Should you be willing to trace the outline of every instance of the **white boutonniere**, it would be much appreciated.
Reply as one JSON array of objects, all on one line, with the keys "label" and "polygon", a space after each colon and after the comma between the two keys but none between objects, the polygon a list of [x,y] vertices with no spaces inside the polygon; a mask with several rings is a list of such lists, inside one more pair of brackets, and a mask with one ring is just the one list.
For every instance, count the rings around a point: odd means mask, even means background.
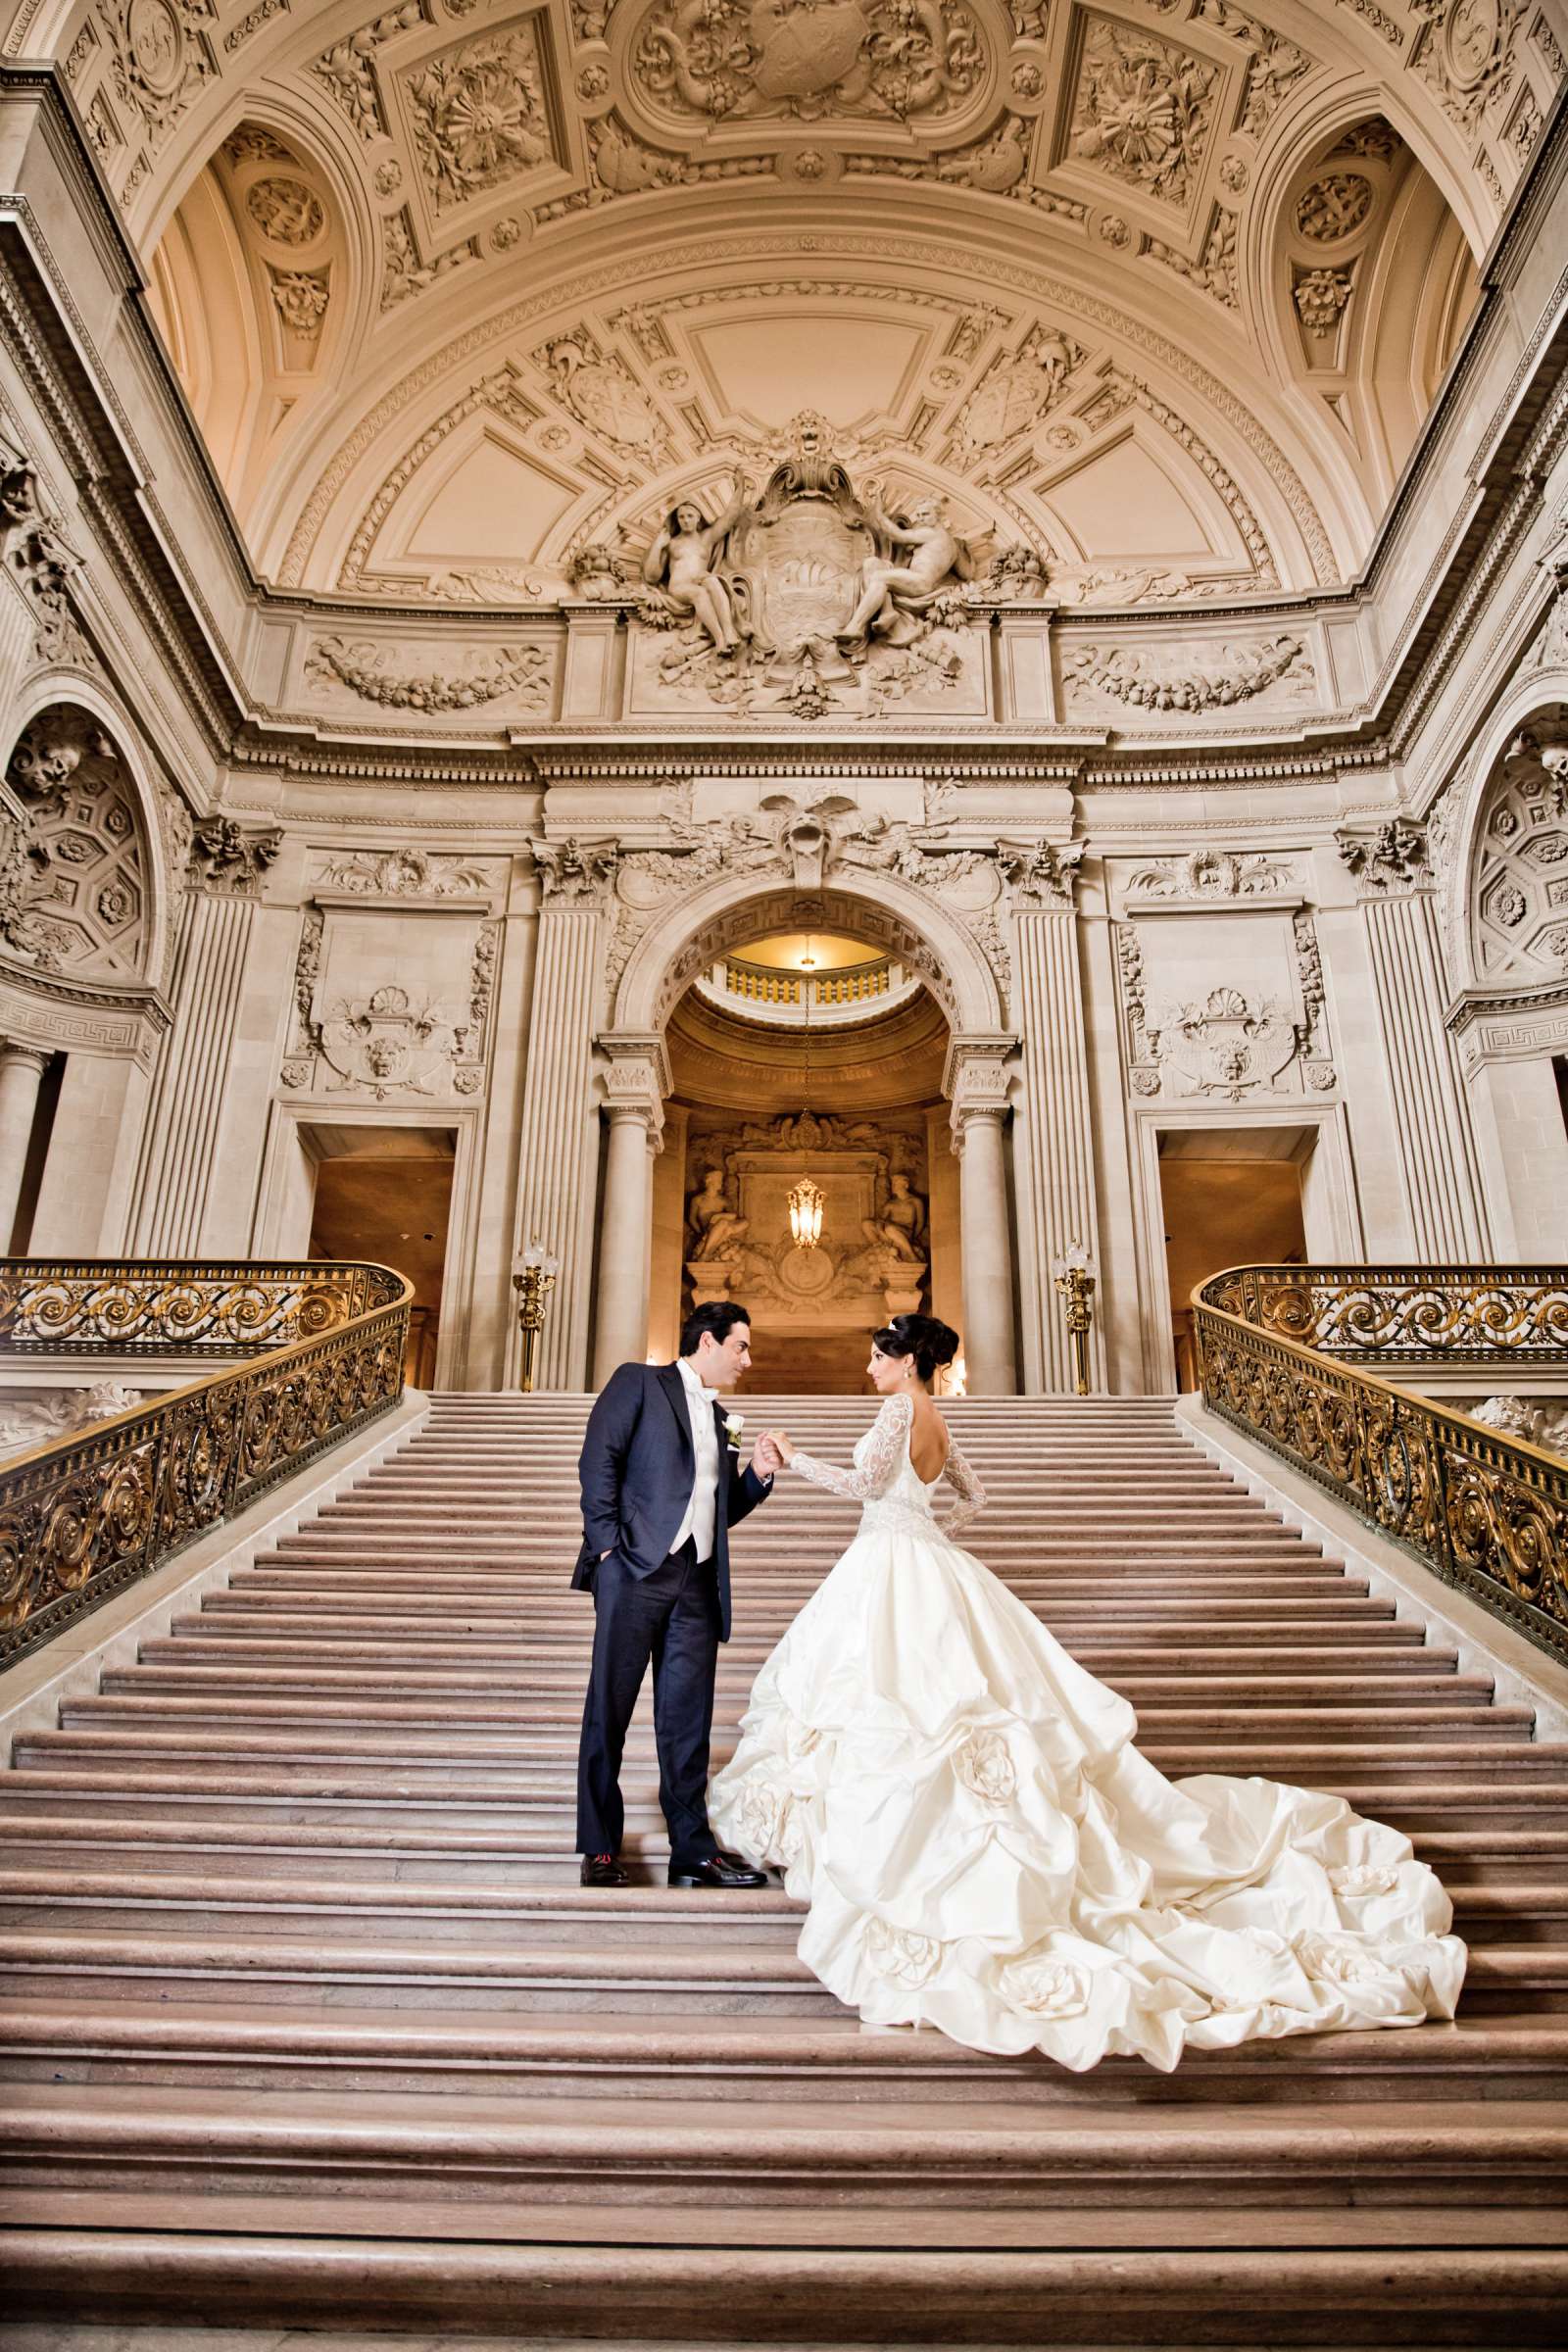
[{"label": "white boutonniere", "polygon": [[740,1438],[745,1425],[743,1416],[733,1414],[726,1416],[724,1425],[731,1450],[738,1453],[740,1448]]}]

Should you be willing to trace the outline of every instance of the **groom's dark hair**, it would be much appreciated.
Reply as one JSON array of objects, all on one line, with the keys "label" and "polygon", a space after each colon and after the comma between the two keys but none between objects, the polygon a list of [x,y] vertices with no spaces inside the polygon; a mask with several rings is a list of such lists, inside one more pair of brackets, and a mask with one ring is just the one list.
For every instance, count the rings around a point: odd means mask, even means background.
[{"label": "groom's dark hair", "polygon": [[697,1306],[686,1316],[681,1329],[678,1353],[683,1357],[694,1355],[704,1334],[710,1333],[716,1344],[722,1344],[736,1324],[750,1324],[749,1310],[735,1301],[714,1300]]}]

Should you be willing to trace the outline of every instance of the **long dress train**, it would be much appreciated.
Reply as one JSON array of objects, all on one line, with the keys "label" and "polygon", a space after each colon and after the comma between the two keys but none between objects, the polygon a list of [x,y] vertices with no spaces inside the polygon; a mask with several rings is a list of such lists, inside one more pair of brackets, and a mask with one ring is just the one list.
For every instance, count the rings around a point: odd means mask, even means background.
[{"label": "long dress train", "polygon": [[[1354,1815],[1344,1800],[1262,1780],[1205,1774],[1171,1783],[1138,1752],[1133,1707],[1077,1664],[1018,1597],[952,1539],[986,1497],[956,1446],[937,1481],[921,1482],[909,1459],[912,1400],[890,1396],[845,1470],[797,1451],[793,1466],[816,1484],[863,1502],[859,1532],[760,1670],[735,1754],[710,1784],[710,1815],[721,1843],[784,1872],[787,1890],[809,1903],[799,1954],[837,1997],[871,2023],[932,2026],[972,2048],[1010,2055],[1034,2048],[1077,2071],[1111,2053],[1134,2053],[1168,2071],[1184,2051],[1317,2030],[1404,2025],[1454,2014],[1466,1960],[1444,1889],[1399,1832]],[[944,1483],[960,1497],[943,1525],[931,1505]]]}]

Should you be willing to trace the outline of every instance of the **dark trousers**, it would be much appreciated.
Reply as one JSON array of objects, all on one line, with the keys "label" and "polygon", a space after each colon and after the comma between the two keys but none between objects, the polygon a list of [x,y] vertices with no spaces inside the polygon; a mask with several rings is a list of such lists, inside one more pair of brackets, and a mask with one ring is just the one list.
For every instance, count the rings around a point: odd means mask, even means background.
[{"label": "dark trousers", "polygon": [[625,1736],[650,1660],[654,1671],[655,1731],[660,1767],[660,1795],[675,1861],[684,1864],[712,1858],[718,1849],[708,1820],[706,1799],[718,1638],[718,1608],[711,1559],[699,1564],[690,1539],[649,1577],[637,1578],[613,1552],[598,1564],[595,1587],[596,1634],[579,1748],[577,1848],[585,1854],[616,1853],[622,1842],[624,1819],[619,1778]]}]

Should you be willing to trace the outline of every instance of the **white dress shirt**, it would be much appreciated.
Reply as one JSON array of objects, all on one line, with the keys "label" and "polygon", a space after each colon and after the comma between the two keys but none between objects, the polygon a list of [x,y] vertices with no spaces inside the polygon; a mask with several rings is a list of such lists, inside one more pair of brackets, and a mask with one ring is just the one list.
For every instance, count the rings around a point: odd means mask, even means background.
[{"label": "white dress shirt", "polygon": [[671,1551],[678,1550],[689,1537],[694,1540],[697,1562],[702,1563],[710,1558],[714,1550],[719,1455],[713,1406],[716,1393],[706,1389],[685,1358],[677,1359],[687,1401],[693,1437],[696,1470],[693,1490],[684,1517],[670,1544]]}]

